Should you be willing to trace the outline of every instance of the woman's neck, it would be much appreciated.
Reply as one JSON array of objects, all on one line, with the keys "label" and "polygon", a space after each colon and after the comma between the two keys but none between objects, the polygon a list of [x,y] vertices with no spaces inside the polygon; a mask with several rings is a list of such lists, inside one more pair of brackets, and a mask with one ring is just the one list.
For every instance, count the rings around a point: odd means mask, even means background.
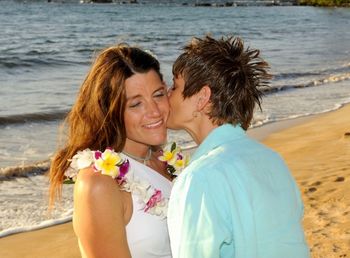
[{"label": "woman's neck", "polygon": [[132,141],[128,139],[127,138],[125,145],[123,149],[123,153],[137,160],[145,160],[150,159],[151,150],[151,146]]},{"label": "woman's neck", "polygon": [[201,119],[197,120],[196,123],[194,123],[190,125],[186,128],[185,129],[191,136],[196,143],[197,145],[201,144],[211,131],[218,127],[217,125],[213,124],[209,117],[206,116]]}]

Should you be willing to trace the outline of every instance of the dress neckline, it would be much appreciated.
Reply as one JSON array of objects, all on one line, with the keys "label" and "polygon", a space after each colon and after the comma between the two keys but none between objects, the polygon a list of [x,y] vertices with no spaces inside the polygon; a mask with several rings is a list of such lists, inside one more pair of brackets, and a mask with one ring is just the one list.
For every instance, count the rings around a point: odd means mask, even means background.
[{"label": "dress neckline", "polygon": [[144,167],[149,170],[152,174],[152,175],[155,174],[162,179],[168,181],[166,182],[172,184],[172,181],[168,179],[168,178],[164,176],[154,169],[146,165],[131,157],[130,157],[127,155],[123,153],[120,154],[122,154],[124,158],[131,160],[135,163],[136,163],[140,166]]}]

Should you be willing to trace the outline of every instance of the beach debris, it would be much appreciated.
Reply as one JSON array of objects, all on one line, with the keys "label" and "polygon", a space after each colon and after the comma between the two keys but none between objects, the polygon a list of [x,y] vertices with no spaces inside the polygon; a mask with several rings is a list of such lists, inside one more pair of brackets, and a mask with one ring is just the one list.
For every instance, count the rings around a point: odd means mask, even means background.
[{"label": "beach debris", "polygon": [[310,185],[313,186],[318,186],[322,184],[322,182],[318,181],[315,182]]},{"label": "beach debris", "polygon": [[333,182],[341,182],[345,181],[345,178],[343,177],[337,177],[337,179]]},{"label": "beach debris", "polygon": [[317,188],[316,187],[312,187],[308,189],[308,192],[313,192],[317,191]]}]

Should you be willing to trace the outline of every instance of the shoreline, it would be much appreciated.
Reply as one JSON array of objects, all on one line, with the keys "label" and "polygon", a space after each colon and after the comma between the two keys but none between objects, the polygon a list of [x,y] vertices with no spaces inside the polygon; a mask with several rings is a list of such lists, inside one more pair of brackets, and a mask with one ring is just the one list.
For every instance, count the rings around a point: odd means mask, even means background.
[{"label": "shoreline", "polygon": [[285,129],[299,125],[307,122],[323,114],[325,114],[336,111],[342,108],[341,106],[339,109],[324,112],[324,113],[308,115],[295,118],[293,118],[267,123],[260,126],[248,129],[247,134],[254,139],[262,142],[272,134],[279,132]]},{"label": "shoreline", "polygon": [[[350,131],[350,104],[347,104],[338,109],[324,113],[271,123],[247,130],[249,135],[275,150],[283,156],[291,170],[293,175],[297,182],[303,197],[305,208],[304,224],[306,237],[314,258],[329,257],[341,257],[345,254],[350,255],[346,249],[350,244],[350,221],[346,220],[345,216],[350,213],[350,201],[348,197],[350,189],[346,189],[344,182],[350,178],[350,162],[343,164],[346,159],[345,155],[350,154],[350,137],[344,134]],[[37,230],[10,235],[0,239],[0,257],[36,257],[40,258],[80,257],[76,238],[72,228],[73,223],[69,222]],[[327,157],[338,150],[345,152],[331,157]],[[339,167],[337,171],[328,172],[332,167]],[[330,243],[329,239],[333,239],[335,243]],[[319,153],[313,155],[318,149]],[[323,151],[322,146],[328,151]],[[330,182],[326,180],[331,177]],[[340,159],[341,155],[345,160]]]},{"label": "shoreline", "polygon": [[269,122],[260,126],[248,129],[247,134],[251,137],[259,141],[263,141],[271,135],[275,133],[280,132],[286,129],[300,125],[309,122],[309,121],[330,113],[336,112],[348,106],[350,106],[350,102],[349,102],[341,104],[338,108],[337,108],[314,114],[311,114],[288,119],[271,122]]},{"label": "shoreline", "polygon": [[[297,117],[291,118],[286,118],[282,120],[273,121],[269,121],[260,125],[248,129],[247,134],[258,141],[262,141],[269,135],[287,128],[295,126],[305,122],[315,117],[342,109],[345,105],[350,105],[350,102],[339,104],[339,106],[333,109],[325,110],[319,113],[303,115]],[[15,165],[0,167],[0,179],[9,179],[17,177],[24,177],[34,175],[45,174],[49,167],[50,159],[43,159],[41,160],[34,160],[26,165]],[[185,151],[187,150],[190,151],[198,146],[193,145],[192,147],[191,145],[182,149]]]}]

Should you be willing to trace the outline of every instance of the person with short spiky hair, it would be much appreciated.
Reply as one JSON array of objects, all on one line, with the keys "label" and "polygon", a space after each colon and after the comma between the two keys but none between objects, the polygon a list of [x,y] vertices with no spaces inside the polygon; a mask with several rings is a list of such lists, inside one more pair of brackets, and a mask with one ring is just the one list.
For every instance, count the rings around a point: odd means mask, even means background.
[{"label": "person with short spiky hair", "polygon": [[237,37],[224,37],[217,40],[207,35],[204,39],[195,38],[183,49],[183,53],[178,57],[173,66],[174,83],[169,92],[170,114],[167,124],[170,129],[185,129],[199,146],[193,155],[188,166],[177,179],[172,190],[168,212],[168,222],[173,258],[213,258],[217,257],[238,258],[301,258],[310,257],[302,226],[303,204],[299,190],[284,161],[278,154],[247,136],[246,132],[252,121],[254,109],[260,106],[263,88],[268,86],[271,77],[268,72],[269,66],[260,56],[259,50],[245,48],[242,40]]}]

